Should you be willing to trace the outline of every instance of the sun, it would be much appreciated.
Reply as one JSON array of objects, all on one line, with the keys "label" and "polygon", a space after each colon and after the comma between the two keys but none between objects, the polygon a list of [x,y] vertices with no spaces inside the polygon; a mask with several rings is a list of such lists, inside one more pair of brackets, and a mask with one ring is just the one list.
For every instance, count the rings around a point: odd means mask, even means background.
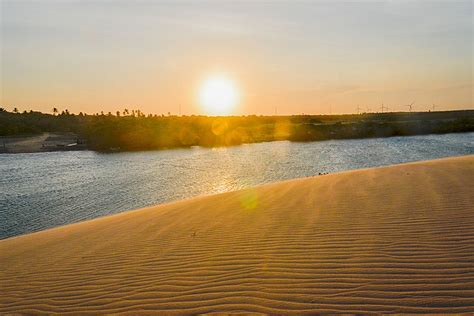
[{"label": "sun", "polygon": [[239,97],[237,88],[233,81],[225,76],[221,75],[213,75],[205,80],[202,84],[199,90],[199,103],[207,114],[212,115],[228,115],[232,113],[238,103]]}]

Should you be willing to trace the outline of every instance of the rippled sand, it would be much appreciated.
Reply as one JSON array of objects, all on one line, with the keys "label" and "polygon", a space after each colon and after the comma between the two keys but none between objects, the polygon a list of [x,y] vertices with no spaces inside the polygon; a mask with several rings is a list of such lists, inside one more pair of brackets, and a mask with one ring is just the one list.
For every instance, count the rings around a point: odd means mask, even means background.
[{"label": "rippled sand", "polygon": [[275,314],[350,313],[465,313],[474,312],[474,156],[468,156],[307,178],[267,185],[252,189],[193,199],[120,214],[0,241],[0,312],[37,313],[150,313],[187,314],[221,312],[255,312]]}]

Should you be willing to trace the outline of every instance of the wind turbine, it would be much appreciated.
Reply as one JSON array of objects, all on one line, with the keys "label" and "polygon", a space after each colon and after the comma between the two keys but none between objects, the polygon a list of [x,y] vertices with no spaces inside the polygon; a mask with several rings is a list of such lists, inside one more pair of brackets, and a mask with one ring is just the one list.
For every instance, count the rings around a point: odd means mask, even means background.
[{"label": "wind turbine", "polygon": [[389,110],[389,108],[384,106],[384,105],[382,102],[381,108],[381,112],[384,113],[384,109],[387,110]]},{"label": "wind turbine", "polygon": [[410,104],[404,106],[410,107],[409,108],[409,112],[412,112],[414,101]]}]

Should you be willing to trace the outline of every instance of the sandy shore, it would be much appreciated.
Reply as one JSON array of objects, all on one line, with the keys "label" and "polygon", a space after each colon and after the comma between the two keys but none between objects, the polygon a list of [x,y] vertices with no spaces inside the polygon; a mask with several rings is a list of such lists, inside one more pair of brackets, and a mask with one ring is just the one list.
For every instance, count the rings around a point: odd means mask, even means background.
[{"label": "sandy shore", "polygon": [[30,153],[56,151],[77,150],[82,150],[87,149],[82,139],[79,139],[78,135],[71,133],[43,133],[39,135],[23,136],[0,136],[0,153]]},{"label": "sandy shore", "polygon": [[0,312],[63,314],[91,313],[170,314],[185,314],[225,312],[284,314],[344,313],[474,313],[474,155],[301,179],[262,186],[254,189],[198,198],[129,212],[0,241]]}]

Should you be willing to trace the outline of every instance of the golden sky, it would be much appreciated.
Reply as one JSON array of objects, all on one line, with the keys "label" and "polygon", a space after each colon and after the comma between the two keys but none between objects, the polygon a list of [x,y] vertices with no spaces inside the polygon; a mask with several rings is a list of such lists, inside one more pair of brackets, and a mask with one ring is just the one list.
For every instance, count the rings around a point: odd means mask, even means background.
[{"label": "golden sky", "polygon": [[394,111],[408,110],[405,105],[415,101],[415,110],[428,110],[434,103],[439,110],[473,108],[473,1],[264,1],[169,1],[14,1],[0,0],[1,18],[1,76],[0,105],[9,109],[50,111],[54,107],[75,112],[95,113],[137,108],[146,113],[178,113],[181,107],[182,114],[212,114],[199,102],[200,88],[210,78],[223,75],[234,83],[239,96],[237,104],[229,114],[299,114],[354,113],[358,105],[362,111],[378,111],[382,103]]}]

